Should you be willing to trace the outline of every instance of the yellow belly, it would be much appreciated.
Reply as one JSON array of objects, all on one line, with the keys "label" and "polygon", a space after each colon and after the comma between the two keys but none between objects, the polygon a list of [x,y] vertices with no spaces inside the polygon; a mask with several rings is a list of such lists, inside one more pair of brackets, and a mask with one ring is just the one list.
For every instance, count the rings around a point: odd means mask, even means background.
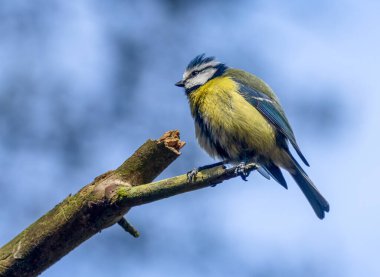
[{"label": "yellow belly", "polygon": [[193,116],[202,118],[202,120],[196,120],[195,124],[197,137],[200,144],[211,156],[222,158],[227,158],[222,156],[215,145],[222,147],[228,155],[230,160],[237,161],[241,161],[245,155],[247,159],[252,160],[259,156],[268,156],[276,149],[275,130],[256,108],[246,101],[237,91],[238,87],[234,81],[227,77],[217,77],[193,92],[189,96],[189,100]]}]

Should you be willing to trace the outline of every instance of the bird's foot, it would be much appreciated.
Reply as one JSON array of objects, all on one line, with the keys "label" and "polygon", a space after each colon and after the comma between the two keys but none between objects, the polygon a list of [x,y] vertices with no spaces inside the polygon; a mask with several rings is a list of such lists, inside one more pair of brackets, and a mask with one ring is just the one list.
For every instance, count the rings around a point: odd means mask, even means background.
[{"label": "bird's foot", "polygon": [[210,169],[214,167],[220,166],[225,164],[229,161],[221,161],[216,163],[203,166],[196,168],[195,168],[187,173],[187,178],[189,182],[193,182],[196,181],[196,176],[198,173],[198,172],[206,169]]},{"label": "bird's foot", "polygon": [[244,181],[247,181],[247,177],[249,176],[250,172],[246,170],[246,164],[245,162],[241,162],[240,164],[236,166],[235,170],[235,174],[239,175]]},{"label": "bird's foot", "polygon": [[199,170],[199,168],[194,168],[194,169],[188,172],[187,173],[187,180],[190,182],[194,182],[196,179],[196,175],[198,174]]}]

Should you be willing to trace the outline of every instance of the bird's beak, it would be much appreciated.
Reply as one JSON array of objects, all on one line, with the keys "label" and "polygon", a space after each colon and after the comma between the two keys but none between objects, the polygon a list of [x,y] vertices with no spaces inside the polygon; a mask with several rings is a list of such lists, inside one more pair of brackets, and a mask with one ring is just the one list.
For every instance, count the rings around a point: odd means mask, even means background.
[{"label": "bird's beak", "polygon": [[183,86],[185,85],[183,80],[178,81],[176,84],[175,82],[175,86],[181,87],[185,87]]}]

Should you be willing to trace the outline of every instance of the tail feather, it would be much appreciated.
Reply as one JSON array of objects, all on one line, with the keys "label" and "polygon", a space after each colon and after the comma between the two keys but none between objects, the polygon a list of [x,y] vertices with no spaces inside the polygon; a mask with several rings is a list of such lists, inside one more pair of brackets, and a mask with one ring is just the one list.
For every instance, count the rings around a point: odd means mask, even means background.
[{"label": "tail feather", "polygon": [[286,189],[288,189],[286,181],[282,174],[282,173],[279,167],[277,167],[274,163],[270,162],[269,162],[263,167],[270,176]]},{"label": "tail feather", "polygon": [[329,212],[329,204],[325,198],[321,194],[308,176],[295,159],[290,155],[294,165],[294,169],[290,173],[306,197],[308,201],[311,205],[318,218],[323,219],[325,215],[325,212]]},{"label": "tail feather", "polygon": [[314,210],[317,216],[321,219],[323,219],[325,215],[326,214],[324,213],[329,211],[329,205],[325,198],[324,198],[316,188],[308,176],[304,174],[297,169],[294,175],[293,173],[292,176],[304,194]]}]

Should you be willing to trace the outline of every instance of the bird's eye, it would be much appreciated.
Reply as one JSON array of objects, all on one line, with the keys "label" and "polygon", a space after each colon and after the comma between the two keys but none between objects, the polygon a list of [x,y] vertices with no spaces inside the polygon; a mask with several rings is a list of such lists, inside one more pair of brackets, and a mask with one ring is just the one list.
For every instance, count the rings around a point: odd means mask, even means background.
[{"label": "bird's eye", "polygon": [[191,74],[191,76],[195,76],[199,74],[199,71],[193,71]]}]

